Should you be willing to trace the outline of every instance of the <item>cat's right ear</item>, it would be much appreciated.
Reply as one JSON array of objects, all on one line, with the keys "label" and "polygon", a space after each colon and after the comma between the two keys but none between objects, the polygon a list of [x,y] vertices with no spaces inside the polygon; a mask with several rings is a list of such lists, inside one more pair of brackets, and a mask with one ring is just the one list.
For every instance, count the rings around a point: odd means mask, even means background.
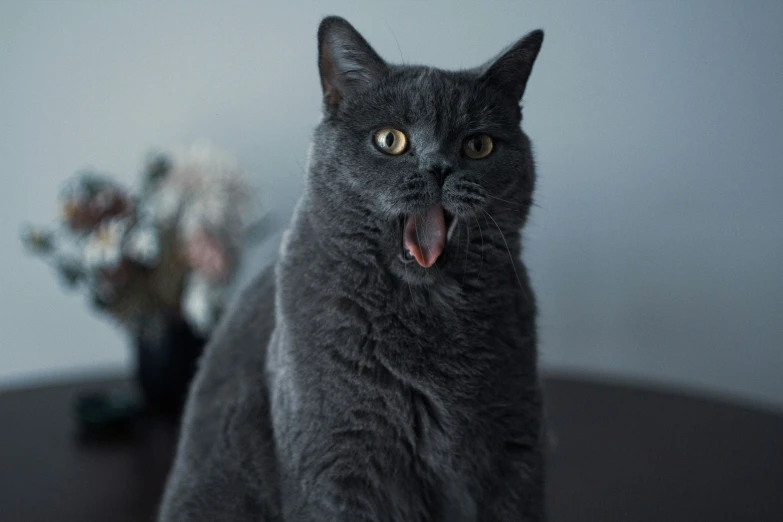
[{"label": "cat's right ear", "polygon": [[365,87],[386,70],[387,66],[383,59],[379,56],[359,33],[343,18],[332,16],[326,18],[321,22],[318,32],[318,47],[319,69],[324,99],[325,109],[332,109],[338,107],[342,100],[347,97],[354,91]]},{"label": "cat's right ear", "polygon": [[481,77],[483,81],[499,90],[515,102],[519,102],[523,95],[535,61],[542,46],[544,35],[543,30],[535,30],[504,51],[497,57],[482,67],[483,73]]}]

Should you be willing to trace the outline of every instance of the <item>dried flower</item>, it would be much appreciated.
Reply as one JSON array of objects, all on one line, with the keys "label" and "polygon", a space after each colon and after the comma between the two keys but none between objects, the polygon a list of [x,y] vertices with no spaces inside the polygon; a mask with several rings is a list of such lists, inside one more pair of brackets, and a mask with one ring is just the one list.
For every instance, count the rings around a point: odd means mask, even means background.
[{"label": "dried flower", "polygon": [[27,226],[22,233],[22,240],[26,247],[37,253],[49,253],[53,248],[53,242],[52,233],[38,228]]},{"label": "dried flower", "polygon": [[158,234],[154,227],[147,225],[138,224],[128,232],[123,249],[123,253],[132,260],[146,266],[154,266],[157,262],[160,252],[160,247]]},{"label": "dried flower", "polygon": [[253,193],[244,173],[231,158],[208,146],[198,146],[174,155],[155,154],[148,161],[138,197],[127,191],[108,177],[91,172],[81,173],[69,180],[60,196],[63,224],[53,231],[30,228],[23,233],[22,240],[31,251],[50,260],[65,283],[71,286],[82,284],[89,291],[92,304],[110,314],[130,329],[139,328],[160,309],[180,309],[185,319],[202,334],[207,335],[222,311],[228,287],[236,273],[253,207]]},{"label": "dried flower", "polygon": [[88,235],[86,244],[84,248],[84,261],[86,266],[90,269],[111,269],[117,266],[121,259],[122,255],[122,242],[125,231],[127,227],[125,220],[117,219],[113,219],[105,223],[101,223],[96,230]]}]

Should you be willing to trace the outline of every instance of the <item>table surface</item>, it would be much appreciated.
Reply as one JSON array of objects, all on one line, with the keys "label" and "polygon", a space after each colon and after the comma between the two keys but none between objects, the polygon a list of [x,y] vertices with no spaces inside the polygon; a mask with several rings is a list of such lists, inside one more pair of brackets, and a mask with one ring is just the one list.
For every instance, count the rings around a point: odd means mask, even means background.
[{"label": "table surface", "polygon": [[[545,380],[548,415],[553,437],[548,482],[550,521],[710,522],[783,521],[783,415],[672,393],[563,377],[551,377]],[[75,394],[123,383],[117,380],[76,383],[9,392],[0,395],[0,519],[9,522],[105,521],[116,522],[153,520],[176,442],[177,426],[166,419],[149,419],[139,424],[132,436],[108,441],[86,441],[77,436],[71,413]]]}]

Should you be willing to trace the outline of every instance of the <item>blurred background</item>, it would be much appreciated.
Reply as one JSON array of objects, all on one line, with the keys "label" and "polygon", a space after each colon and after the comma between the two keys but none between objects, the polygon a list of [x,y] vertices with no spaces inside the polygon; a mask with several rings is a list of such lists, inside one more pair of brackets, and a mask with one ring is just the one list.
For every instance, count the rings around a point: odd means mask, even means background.
[{"label": "blurred background", "polygon": [[[49,266],[25,254],[18,237],[22,222],[50,223],[57,219],[55,200],[65,177],[90,166],[133,184],[149,148],[169,148],[205,137],[234,154],[263,192],[264,203],[284,225],[302,188],[304,157],[312,129],[321,115],[315,33],[320,17],[333,13],[346,17],[386,59],[454,68],[478,65],[533,28],[544,28],[547,37],[525,94],[523,126],[534,142],[540,183],[523,253],[540,301],[541,356],[546,369],[659,384],[783,408],[783,30],[783,3],[778,1],[532,2],[518,0],[355,2],[188,2],[2,1],[0,7],[0,389],[129,368],[130,353],[124,333],[87,307],[82,294],[63,292]],[[249,253],[240,284],[275,254],[280,233]]]}]

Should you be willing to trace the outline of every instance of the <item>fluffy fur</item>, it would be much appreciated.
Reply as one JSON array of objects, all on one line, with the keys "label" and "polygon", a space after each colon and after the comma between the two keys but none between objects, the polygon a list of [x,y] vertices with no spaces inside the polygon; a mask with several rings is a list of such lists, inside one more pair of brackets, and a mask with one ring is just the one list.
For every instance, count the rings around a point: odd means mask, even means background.
[{"label": "fluffy fur", "polygon": [[[528,216],[535,176],[529,140],[520,128],[519,103],[544,35],[534,31],[481,68],[451,72],[428,67],[388,65],[346,21],[330,16],[319,28],[319,67],[324,95],[324,117],[315,132],[306,186],[274,269],[264,273],[240,296],[210,343],[191,391],[176,462],[168,484],[160,517],[162,521],[513,521],[544,521],[541,396],[537,373],[535,303],[520,256],[520,230]],[[439,202],[457,224],[436,265],[426,269],[400,254],[405,219]],[[385,155],[373,145],[373,133],[388,126],[406,132],[410,148],[398,156]],[[491,135],[496,147],[488,157],[474,161],[461,152],[464,139],[479,132]]]}]

